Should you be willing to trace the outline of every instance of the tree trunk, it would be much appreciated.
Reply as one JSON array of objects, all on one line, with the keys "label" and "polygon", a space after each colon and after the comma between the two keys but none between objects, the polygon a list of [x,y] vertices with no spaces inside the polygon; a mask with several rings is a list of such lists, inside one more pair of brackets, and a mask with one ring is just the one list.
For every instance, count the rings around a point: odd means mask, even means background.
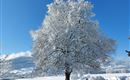
[{"label": "tree trunk", "polygon": [[70,80],[70,76],[71,72],[65,71],[65,80]]}]

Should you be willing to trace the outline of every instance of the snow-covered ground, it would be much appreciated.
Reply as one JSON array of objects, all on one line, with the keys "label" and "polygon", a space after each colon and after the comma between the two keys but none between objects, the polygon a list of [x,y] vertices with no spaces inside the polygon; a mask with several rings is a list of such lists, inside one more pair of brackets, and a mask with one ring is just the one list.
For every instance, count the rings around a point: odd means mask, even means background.
[{"label": "snow-covered ground", "polygon": [[[124,79],[123,80],[130,80],[130,73],[119,73],[117,74],[91,74],[85,75],[80,79],[78,80],[82,80],[84,78],[89,76],[90,77],[95,77],[100,76],[104,78],[106,80],[122,80],[122,79],[119,79],[122,77],[126,77],[128,78]],[[16,79],[19,80],[64,80],[65,79],[64,76],[52,76],[50,77],[39,77],[35,78],[21,79]],[[91,79],[90,78],[90,80],[91,80]],[[93,80],[93,79],[92,78],[92,80]]]},{"label": "snow-covered ground", "polygon": [[[15,78],[23,77],[27,77],[31,76],[29,75],[33,70],[35,66],[33,62],[31,56],[31,52],[29,51],[25,51],[27,52],[21,52],[16,54],[4,55],[0,55],[0,59],[2,60],[3,59],[8,61],[12,61],[11,62],[13,66],[13,69],[10,71],[9,76],[10,77],[15,76]],[[101,76],[107,80],[122,80],[117,78],[119,78],[125,76],[129,78],[125,80],[130,80],[130,72],[129,68],[130,70],[130,61],[126,61],[126,64],[125,62],[117,61],[121,63],[117,64],[114,64],[116,65],[110,67],[109,65],[102,69],[108,69],[108,71],[113,70],[111,71],[116,70],[121,70],[118,72],[122,72],[122,70],[127,72],[129,72],[129,73],[111,74],[88,74],[93,77]],[[52,76],[50,77],[39,77],[31,79],[28,78],[24,79],[17,79],[20,80],[64,80],[64,76]],[[82,78],[88,77],[88,75],[85,75],[81,77],[80,76],[81,80],[85,80]],[[128,69],[129,71],[125,71]],[[121,67],[124,66],[126,67]],[[75,79],[77,80],[77,78]],[[5,77],[6,79],[6,76]]]},{"label": "snow-covered ground", "polygon": [[16,79],[19,80],[62,80],[66,79],[62,76],[52,76],[50,77],[38,77],[34,78],[30,79],[32,78],[24,79]]},{"label": "snow-covered ground", "polygon": [[34,68],[23,68],[19,70],[14,70],[10,71],[11,74],[15,74],[19,75],[32,73],[33,69]]},{"label": "snow-covered ground", "polygon": [[[89,76],[94,77],[100,76],[107,80],[120,80],[120,77],[125,77],[129,78],[128,80],[130,80],[130,77],[130,73],[120,73],[114,74],[115,73],[111,74],[92,74]],[[84,77],[87,77],[89,75],[84,75]]]}]

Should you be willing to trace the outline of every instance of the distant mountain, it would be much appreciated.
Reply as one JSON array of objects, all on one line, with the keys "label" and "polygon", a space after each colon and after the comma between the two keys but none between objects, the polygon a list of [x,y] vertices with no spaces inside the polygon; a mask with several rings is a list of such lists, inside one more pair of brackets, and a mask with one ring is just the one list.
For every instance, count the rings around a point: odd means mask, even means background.
[{"label": "distant mountain", "polygon": [[[32,53],[30,51],[26,51],[26,52],[15,53],[6,55],[0,55],[0,59],[3,60],[9,61],[12,65],[12,70],[7,74],[2,77],[14,77],[12,78],[16,77],[14,78],[25,77],[30,77],[33,70],[34,70],[35,66],[34,62],[33,64]],[[107,64],[104,66],[102,66],[103,70],[102,74],[103,73],[107,73],[105,72],[108,71],[108,73],[115,73],[122,72],[128,70],[126,71],[130,72],[130,61],[124,60],[126,61],[121,60],[123,61],[116,60],[118,61],[111,61],[111,63]]]},{"label": "distant mountain", "polygon": [[3,60],[10,61],[12,65],[12,69],[14,70],[18,70],[23,68],[27,68],[34,67],[35,66],[33,62],[32,55],[33,54],[29,51],[25,51],[27,52],[22,52],[10,54],[4,55],[0,55],[0,59]]},{"label": "distant mountain", "polygon": [[114,60],[109,63],[102,66],[102,67],[104,71],[104,72],[109,73],[130,73],[130,61],[128,60]]},{"label": "distant mountain", "polygon": [[3,76],[1,77],[17,77],[15,78],[20,77],[26,76],[26,78],[28,74],[29,76],[32,72],[35,66],[34,62],[33,64],[32,53],[29,51],[25,51],[27,52],[14,53],[12,54],[0,55],[0,59],[2,60],[9,61],[10,62],[12,66],[11,71],[7,74],[6,74]]}]

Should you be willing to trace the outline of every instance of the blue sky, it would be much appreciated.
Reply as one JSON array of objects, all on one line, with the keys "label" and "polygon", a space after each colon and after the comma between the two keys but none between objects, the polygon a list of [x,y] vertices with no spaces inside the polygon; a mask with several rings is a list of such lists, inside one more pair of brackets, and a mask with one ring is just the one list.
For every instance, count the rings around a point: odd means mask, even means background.
[{"label": "blue sky", "polygon": [[[2,12],[1,11],[2,17],[1,15],[2,22],[1,20],[2,28],[2,44],[1,42],[2,48],[2,54],[6,54],[18,52],[23,51],[31,50],[32,46],[32,42],[31,37],[29,33],[29,31],[38,29],[41,25],[45,15],[46,15],[47,9],[46,5],[51,2],[53,1],[51,0],[1,0],[2,8],[1,6]],[[104,32],[110,37],[111,37],[116,40],[117,40],[117,47],[116,54],[113,56],[116,56],[116,58],[127,58],[127,54],[123,51],[126,49],[130,49],[129,46],[128,36],[129,36],[129,13],[129,0],[88,0],[91,1],[94,5],[93,12],[96,14],[95,19],[96,19],[100,22],[100,26],[103,31]]]}]

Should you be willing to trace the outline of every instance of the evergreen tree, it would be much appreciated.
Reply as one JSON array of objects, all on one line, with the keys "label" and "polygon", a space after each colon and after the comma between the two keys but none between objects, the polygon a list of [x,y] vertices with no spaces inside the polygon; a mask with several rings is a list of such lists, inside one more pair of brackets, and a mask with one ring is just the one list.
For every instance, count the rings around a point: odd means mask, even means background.
[{"label": "evergreen tree", "polygon": [[[128,54],[129,58],[130,56],[130,51],[126,50],[125,50]],[[128,38],[129,40],[130,38],[130,37]]]},{"label": "evergreen tree", "polygon": [[4,59],[0,59],[0,77],[2,77],[6,74],[10,72],[9,71],[12,69],[12,65],[10,61],[9,61],[5,59],[9,56],[7,55]]}]

